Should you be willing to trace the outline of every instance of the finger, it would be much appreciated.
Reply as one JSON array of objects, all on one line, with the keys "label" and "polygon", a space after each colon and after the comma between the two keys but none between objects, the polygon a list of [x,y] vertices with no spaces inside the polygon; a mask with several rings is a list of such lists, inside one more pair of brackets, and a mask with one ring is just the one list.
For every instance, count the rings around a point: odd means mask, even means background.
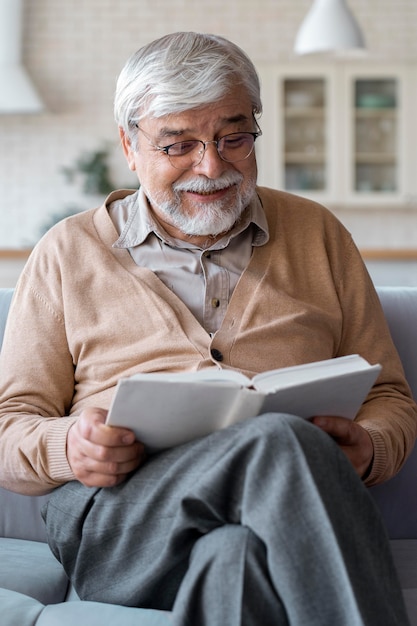
[{"label": "finger", "polygon": [[[102,424],[107,412],[99,410],[86,410],[70,428],[67,437],[67,459],[76,479],[88,486],[109,486],[118,482],[122,478],[139,466],[144,457],[144,447],[142,443],[135,441],[134,434],[127,430],[131,442],[133,438],[133,443],[125,443],[117,445],[119,437],[113,438],[113,429]],[[106,431],[103,435],[101,431],[103,427]],[[126,435],[122,436],[122,440],[126,441]],[[116,429],[125,433],[124,429]],[[105,443],[95,443],[97,441]]]},{"label": "finger", "polygon": [[312,419],[313,423],[336,440],[341,441],[347,445],[354,442],[356,438],[355,435],[354,423],[349,419],[336,416],[317,416]]},{"label": "finger", "polygon": [[124,475],[131,472],[138,467],[144,458],[144,454],[138,454],[131,458],[120,461],[110,460],[103,461],[97,460],[89,456],[80,456],[80,468],[82,465],[82,471],[89,473],[94,473],[106,476],[116,475]]},{"label": "finger", "polygon": [[113,460],[109,461],[100,461],[85,455],[78,450],[77,456],[72,458],[72,468],[76,479],[87,486],[104,487],[108,487],[117,484],[126,478],[126,476],[138,468],[144,460],[145,456],[143,451],[143,447],[140,443],[137,448],[140,452],[131,458],[117,462]]},{"label": "finger", "polygon": [[345,418],[323,417],[319,416],[311,421],[333,438],[350,461],[359,476],[363,476],[368,472],[372,462],[374,452],[372,439],[367,431],[359,424]]},{"label": "finger", "polygon": [[76,479],[86,487],[105,488],[113,487],[123,482],[128,475],[106,475],[99,473],[89,472],[87,473],[76,475]]},{"label": "finger", "polygon": [[76,427],[82,438],[95,444],[110,447],[115,447],[133,444],[135,437],[134,433],[130,430],[124,428],[107,426],[105,422],[107,415],[107,411],[100,409],[86,409],[80,416],[76,423]]},{"label": "finger", "polygon": [[96,461],[102,463],[116,463],[116,464],[129,462],[144,454],[144,447],[142,443],[135,441],[132,445],[117,446],[96,444],[88,440],[83,440],[81,448],[83,455]]}]

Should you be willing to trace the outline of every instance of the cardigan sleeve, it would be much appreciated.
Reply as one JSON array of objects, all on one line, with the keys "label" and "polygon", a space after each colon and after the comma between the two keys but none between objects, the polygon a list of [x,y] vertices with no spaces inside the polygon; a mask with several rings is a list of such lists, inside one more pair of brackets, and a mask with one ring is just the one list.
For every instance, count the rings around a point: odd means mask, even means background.
[{"label": "cardigan sleeve", "polygon": [[59,294],[58,273],[53,284],[53,273],[48,269],[48,288],[41,281],[33,279],[32,262],[28,262],[30,267],[24,270],[16,289],[9,313],[0,359],[0,456],[2,462],[1,485],[9,489],[23,493],[39,494],[47,492],[62,483],[74,478],[66,457],[66,439],[68,430],[76,418],[68,415],[74,391],[74,369],[66,338],[66,333],[62,310],[48,296],[48,290]]},{"label": "cardigan sleeve", "polygon": [[[382,307],[370,276],[351,235],[334,214],[317,203],[281,192],[260,189],[263,205],[269,212],[269,221],[278,215],[279,219],[275,237],[280,241],[276,254],[282,249],[286,250],[280,256],[280,266],[285,264],[291,281],[283,279],[281,272],[279,288],[292,295],[294,300],[299,302],[302,310],[305,302],[313,305],[313,310],[324,323],[317,323],[312,332],[311,341],[303,339],[307,360],[317,360],[317,335],[326,341],[326,321],[331,315],[336,321],[330,337],[334,342],[331,355],[322,358],[352,354],[359,354],[372,364],[379,363],[383,366],[381,373],[356,417],[357,422],[368,431],[373,441],[374,451],[373,462],[365,481],[367,485],[377,484],[395,476],[412,450],[416,438],[417,420],[417,408],[406,380],[401,362],[391,337]],[[313,345],[315,353],[310,352]]]},{"label": "cardigan sleeve", "polygon": [[381,373],[356,418],[357,422],[367,430],[372,439],[374,447],[373,463],[365,481],[368,486],[385,481],[394,475],[400,468],[411,451],[416,437],[416,427],[417,421],[416,406],[406,380],[401,362],[391,337],[379,298],[358,250],[349,236],[347,243],[342,275],[339,284],[339,294],[343,315],[343,328],[339,350],[339,354],[359,353],[371,363],[379,363],[383,366]]}]

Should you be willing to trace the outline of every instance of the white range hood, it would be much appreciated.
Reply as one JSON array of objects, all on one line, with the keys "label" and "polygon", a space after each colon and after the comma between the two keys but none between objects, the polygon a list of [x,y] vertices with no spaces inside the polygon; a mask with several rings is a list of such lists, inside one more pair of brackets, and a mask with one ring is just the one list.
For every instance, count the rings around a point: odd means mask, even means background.
[{"label": "white range hood", "polygon": [[0,0],[0,114],[36,113],[44,110],[44,106],[22,63],[23,15],[23,0]]}]

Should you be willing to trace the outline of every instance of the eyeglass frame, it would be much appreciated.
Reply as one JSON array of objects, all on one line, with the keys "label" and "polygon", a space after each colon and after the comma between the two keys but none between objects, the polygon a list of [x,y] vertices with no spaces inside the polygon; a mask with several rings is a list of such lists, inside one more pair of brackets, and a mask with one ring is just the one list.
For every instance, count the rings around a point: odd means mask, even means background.
[{"label": "eyeglass frame", "polygon": [[[174,168],[182,171],[186,171],[200,164],[204,157],[207,145],[213,142],[216,146],[217,153],[222,160],[228,163],[237,163],[246,160],[253,152],[256,139],[262,135],[262,131],[259,126],[256,120],[254,119],[255,123],[259,130],[254,132],[248,131],[239,131],[227,134],[214,140],[205,141],[197,139],[190,139],[190,141],[202,143],[203,147],[200,160],[186,168],[177,167],[171,160],[171,157],[175,159],[175,155],[170,155],[169,150],[176,144],[186,143],[188,141],[184,140],[172,143],[167,146],[159,146],[153,142],[148,133],[141,128],[138,123],[134,123],[134,126],[143,133],[150,145],[160,152],[163,152],[167,156],[170,163]],[[219,142],[227,137],[235,135],[241,135],[244,134],[251,135],[254,141],[251,149],[247,156],[242,159],[239,159],[235,161],[229,161],[223,157],[218,148]]]}]

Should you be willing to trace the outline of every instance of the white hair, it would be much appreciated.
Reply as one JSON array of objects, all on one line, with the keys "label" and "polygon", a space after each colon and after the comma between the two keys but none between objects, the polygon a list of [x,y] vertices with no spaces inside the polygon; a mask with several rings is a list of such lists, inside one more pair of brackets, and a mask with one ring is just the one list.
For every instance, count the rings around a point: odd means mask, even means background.
[{"label": "white hair", "polygon": [[259,79],[253,63],[242,49],[223,37],[207,34],[188,32],[180,32],[167,35],[143,47],[130,57],[120,74],[117,82],[114,111],[116,122],[126,133],[130,133],[143,117],[148,116],[157,118],[165,115],[179,113],[217,101],[229,93],[231,89],[239,85],[245,88],[251,100],[254,114],[260,114],[262,110]]}]

